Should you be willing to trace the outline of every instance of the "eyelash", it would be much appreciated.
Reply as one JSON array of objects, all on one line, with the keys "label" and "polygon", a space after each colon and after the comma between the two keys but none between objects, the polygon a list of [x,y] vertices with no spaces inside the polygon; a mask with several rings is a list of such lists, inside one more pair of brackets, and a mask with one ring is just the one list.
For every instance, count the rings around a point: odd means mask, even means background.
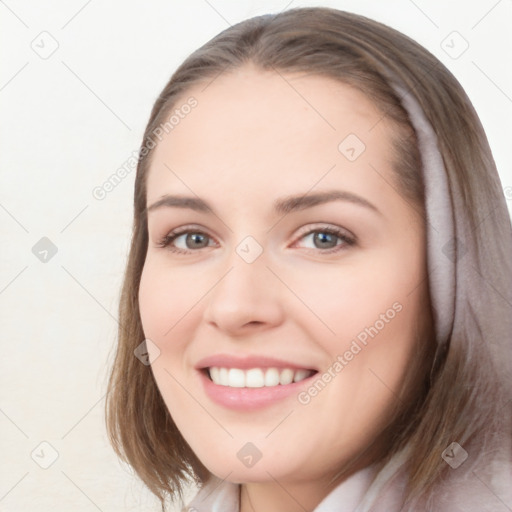
[{"label": "eyelash", "polygon": [[[339,244],[332,248],[326,249],[309,249],[312,250],[317,250],[324,254],[336,253],[345,249],[355,244],[356,240],[348,235],[340,229],[328,226],[330,227],[318,227],[305,232],[299,236],[298,241],[314,233],[324,233],[335,236],[342,240],[343,243]],[[191,233],[204,235],[210,239],[212,238],[206,233],[188,226],[184,226],[167,234],[158,241],[156,246],[160,248],[166,248],[173,253],[188,254],[195,252],[199,250],[183,250],[170,245],[175,239],[184,234],[189,234]]]}]

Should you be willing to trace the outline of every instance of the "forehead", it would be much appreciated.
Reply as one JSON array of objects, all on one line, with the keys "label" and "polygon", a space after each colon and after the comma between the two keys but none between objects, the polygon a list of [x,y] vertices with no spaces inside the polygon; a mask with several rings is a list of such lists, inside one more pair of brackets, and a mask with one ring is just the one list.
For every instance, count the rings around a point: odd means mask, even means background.
[{"label": "forehead", "polygon": [[293,188],[308,190],[321,180],[323,185],[340,184],[340,177],[349,186],[367,183],[377,189],[384,187],[382,176],[391,173],[392,156],[391,145],[393,129],[378,108],[359,90],[330,78],[297,74],[284,74],[273,71],[262,71],[249,66],[225,74],[189,89],[174,105],[171,114],[185,104],[188,98],[194,97],[197,103],[193,109],[183,109],[189,113],[180,115],[179,122],[164,136],[155,149],[148,178],[148,203],[170,190],[189,193],[187,185],[194,187],[196,194],[221,182],[226,190],[243,185],[245,194],[282,189],[288,193]]}]

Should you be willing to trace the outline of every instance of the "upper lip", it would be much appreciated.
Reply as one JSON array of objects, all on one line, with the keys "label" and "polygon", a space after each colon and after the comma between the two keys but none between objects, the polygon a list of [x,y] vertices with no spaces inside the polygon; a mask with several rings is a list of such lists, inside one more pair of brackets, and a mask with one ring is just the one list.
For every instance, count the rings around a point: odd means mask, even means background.
[{"label": "upper lip", "polygon": [[212,367],[245,369],[258,368],[288,368],[296,370],[302,369],[317,370],[306,364],[295,363],[271,357],[254,355],[243,357],[224,354],[217,354],[201,359],[194,367],[199,370]]}]

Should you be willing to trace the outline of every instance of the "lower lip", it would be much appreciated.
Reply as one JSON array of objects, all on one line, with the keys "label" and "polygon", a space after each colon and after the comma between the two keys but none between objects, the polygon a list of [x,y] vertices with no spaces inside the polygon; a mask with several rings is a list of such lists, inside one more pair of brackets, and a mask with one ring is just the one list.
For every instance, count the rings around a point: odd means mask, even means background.
[{"label": "lower lip", "polygon": [[218,404],[231,409],[242,410],[252,410],[261,408],[272,405],[299,393],[301,389],[308,385],[310,381],[316,374],[313,375],[299,382],[286,385],[279,385],[270,387],[248,388],[240,388],[218,385],[213,382],[209,378],[204,372],[200,371],[200,376],[205,392],[210,399]]}]

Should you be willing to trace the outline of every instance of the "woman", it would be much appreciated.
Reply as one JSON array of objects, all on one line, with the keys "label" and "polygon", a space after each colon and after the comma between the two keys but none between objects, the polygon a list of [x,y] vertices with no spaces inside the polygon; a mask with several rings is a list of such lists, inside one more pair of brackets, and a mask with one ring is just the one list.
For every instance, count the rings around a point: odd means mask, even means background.
[{"label": "woman", "polygon": [[502,189],[481,124],[461,86],[437,59],[405,35],[364,17],[326,8],[305,8],[250,19],[224,31],[186,59],[157,99],[146,129],[136,177],[134,231],[121,299],[119,345],[109,385],[106,420],[113,446],[164,504],[167,495],[177,499],[190,478],[202,487],[189,510],[235,512],[287,510],[413,511],[506,510],[510,506],[511,436],[510,395],[511,227]]}]

